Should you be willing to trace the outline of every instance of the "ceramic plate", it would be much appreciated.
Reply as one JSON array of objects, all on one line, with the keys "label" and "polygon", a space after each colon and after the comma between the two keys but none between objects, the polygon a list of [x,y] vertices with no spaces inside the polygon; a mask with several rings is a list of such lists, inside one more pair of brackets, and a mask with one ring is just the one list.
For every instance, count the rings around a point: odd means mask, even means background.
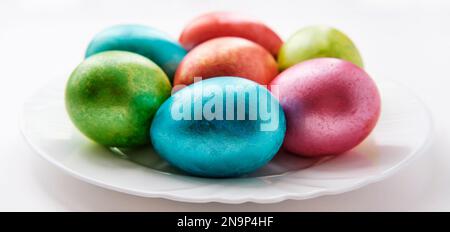
[{"label": "ceramic plate", "polygon": [[430,140],[432,123],[428,110],[420,100],[403,87],[390,81],[377,80],[382,99],[382,113],[376,128],[364,142],[352,150],[339,156],[316,159],[305,159],[285,153],[277,155],[269,164],[251,175],[233,179],[213,179],[192,177],[173,168],[155,154],[150,147],[134,150],[108,149],[95,144],[79,133],[69,120],[64,108],[64,95],[65,79],[59,79],[40,89],[25,102],[22,116],[21,129],[27,141],[37,153],[62,170],[81,180],[112,190],[145,197],[157,197],[188,202],[208,202],[239,203],[246,202],[271,203],[291,199],[307,199],[323,195],[343,193],[383,179],[406,165],[424,150]]}]

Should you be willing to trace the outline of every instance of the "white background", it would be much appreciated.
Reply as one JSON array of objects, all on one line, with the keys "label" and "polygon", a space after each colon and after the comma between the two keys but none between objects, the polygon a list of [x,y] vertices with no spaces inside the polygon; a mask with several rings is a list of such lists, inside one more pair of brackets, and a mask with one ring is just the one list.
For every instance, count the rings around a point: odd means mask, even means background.
[{"label": "white background", "polygon": [[[23,211],[117,211],[122,210],[145,211],[218,211],[222,210],[233,211],[362,211],[450,211],[450,5],[450,1],[393,1],[389,0],[335,1],[244,1],[208,1],[204,0],[182,1],[167,0],[161,1],[117,1],[45,0],[41,1],[1,0],[0,6],[0,210]],[[159,199],[148,199],[122,194],[86,184],[63,173],[36,155],[28,146],[20,134],[18,123],[22,103],[34,90],[55,78],[67,78],[70,73],[83,58],[84,51],[91,37],[105,27],[119,23],[142,23],[165,30],[176,38],[183,27],[193,16],[212,10],[229,10],[251,15],[264,21],[285,39],[299,28],[312,24],[324,24],[334,26],[347,33],[358,46],[363,56],[367,71],[374,77],[390,78],[402,83],[414,91],[427,103],[433,114],[435,125],[434,140],[430,149],[411,164],[388,179],[352,192],[302,201],[287,201],[275,204],[252,204],[229,205],[216,203],[206,204],[191,204]]]}]

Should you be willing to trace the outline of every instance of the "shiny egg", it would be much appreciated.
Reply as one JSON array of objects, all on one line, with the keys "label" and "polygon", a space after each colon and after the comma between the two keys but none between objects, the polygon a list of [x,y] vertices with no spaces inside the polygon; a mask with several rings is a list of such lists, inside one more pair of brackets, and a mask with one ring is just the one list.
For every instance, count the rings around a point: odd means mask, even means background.
[{"label": "shiny egg", "polygon": [[278,97],[286,115],[287,129],[283,147],[293,153],[304,156],[323,156],[340,154],[351,149],[360,143],[368,136],[375,126],[380,114],[380,96],[376,85],[372,78],[362,69],[350,62],[333,58],[317,58],[300,63],[284,71],[274,79],[269,87],[279,93]]},{"label": "shiny egg", "polygon": [[180,64],[176,72],[174,80],[174,86],[181,85],[188,85],[193,83],[197,77],[204,79],[220,76],[231,76],[242,77],[256,82],[263,85],[268,85],[270,82],[278,73],[277,63],[271,54],[261,46],[249,40],[236,37],[222,37],[209,40],[197,46],[187,54]]},{"label": "shiny egg", "polygon": [[143,145],[149,143],[148,131],[153,117],[161,104],[170,96],[171,86],[168,78],[161,68],[145,57],[135,53],[120,51],[106,51],[89,57],[82,62],[72,73],[67,82],[65,94],[66,108],[70,118],[76,127],[87,137],[100,144],[111,147],[131,147]]},{"label": "shiny egg", "polygon": [[345,34],[336,28],[325,26],[308,26],[294,33],[282,46],[278,55],[278,62],[280,70],[283,70],[303,61],[316,58],[326,57],[342,59],[351,62],[360,67],[363,68],[363,61],[359,51],[351,39]]},{"label": "shiny egg", "polygon": [[279,36],[269,27],[259,20],[233,12],[212,12],[198,16],[187,24],[180,36],[179,41],[186,49],[190,50],[200,44],[208,40],[220,37],[241,37],[252,41],[262,46],[273,55],[276,56],[283,42]]},{"label": "shiny egg", "polygon": [[155,150],[160,156],[176,167],[192,175],[210,177],[231,177],[240,176],[254,171],[268,163],[278,151],[283,141],[286,125],[283,111],[277,100],[267,89],[252,81],[236,77],[216,77],[195,83],[180,90],[163,103],[157,112],[153,120],[150,132],[150,137]]},{"label": "shiny egg", "polygon": [[161,67],[170,79],[172,79],[176,69],[187,52],[179,43],[168,35],[160,31],[147,26],[130,24],[131,25],[118,25],[107,28],[95,35],[89,44],[85,56],[87,57],[100,52],[111,50],[119,50],[137,53],[146,57],[154,62]]}]

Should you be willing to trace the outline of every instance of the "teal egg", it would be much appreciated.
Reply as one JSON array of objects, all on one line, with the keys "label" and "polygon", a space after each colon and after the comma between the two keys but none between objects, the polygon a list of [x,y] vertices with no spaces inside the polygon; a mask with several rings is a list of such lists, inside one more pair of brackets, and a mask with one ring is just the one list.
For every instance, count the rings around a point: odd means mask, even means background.
[{"label": "teal egg", "polygon": [[164,102],[155,115],[150,131],[150,138],[156,152],[172,165],[193,175],[211,177],[231,177],[240,176],[254,171],[268,163],[278,151],[284,139],[286,125],[284,113],[278,101],[268,90],[255,82],[246,79],[235,77],[217,77],[194,83],[180,90]]},{"label": "teal egg", "polygon": [[171,80],[179,64],[187,52],[179,43],[166,34],[153,28],[141,25],[117,25],[106,29],[94,36],[87,49],[85,56],[88,57],[100,52],[112,50],[119,50],[137,53],[148,58],[161,67]]}]

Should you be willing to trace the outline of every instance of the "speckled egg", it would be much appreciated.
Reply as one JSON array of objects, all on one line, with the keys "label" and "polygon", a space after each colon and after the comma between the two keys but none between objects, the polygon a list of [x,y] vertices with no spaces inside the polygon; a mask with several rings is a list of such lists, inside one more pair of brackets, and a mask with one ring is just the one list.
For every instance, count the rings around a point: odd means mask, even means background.
[{"label": "speckled egg", "polygon": [[122,50],[137,53],[150,59],[163,69],[171,80],[178,66],[178,65],[186,54],[186,50],[175,40],[168,35],[158,30],[142,25],[117,25],[106,29],[97,34],[91,41],[86,51],[86,58],[97,53],[110,50]]},{"label": "speckled egg", "polygon": [[67,83],[65,95],[66,108],[71,120],[82,133],[99,144],[114,147],[132,147],[149,143],[148,131],[150,127],[152,118],[161,104],[170,96],[171,86],[166,74],[154,63],[145,57],[134,53],[122,51],[107,51],[92,56],[83,61],[72,73]]},{"label": "speckled egg", "polygon": [[273,57],[268,51],[258,44],[246,39],[237,37],[222,37],[209,40],[197,46],[187,54],[180,64],[176,72],[174,80],[174,86],[181,85],[188,85],[193,83],[195,79],[200,77],[204,79],[220,76],[233,76],[245,78],[256,82],[263,85],[268,85],[278,73],[277,63]]},{"label": "speckled egg", "polygon": [[252,81],[236,77],[216,77],[195,83],[175,93],[160,107],[153,120],[150,132],[152,144],[157,152],[172,165],[193,175],[211,177],[231,177],[243,175],[254,171],[269,162],[279,149],[283,141],[285,130],[285,120],[283,111],[277,100],[267,89]]},{"label": "speckled egg", "polygon": [[187,24],[180,36],[179,41],[186,49],[190,50],[196,46],[208,40],[220,37],[239,37],[247,39],[260,45],[269,51],[272,55],[276,56],[283,42],[281,39],[272,29],[262,22],[253,18],[233,12],[210,12],[197,17]]},{"label": "speckled egg", "polygon": [[347,35],[335,28],[326,26],[310,26],[302,29],[293,34],[282,46],[278,55],[278,63],[280,70],[286,69],[298,63],[311,59],[325,57],[337,58],[349,61],[362,68],[363,68],[363,60],[357,48],[350,38]]},{"label": "speckled egg", "polygon": [[275,89],[279,92],[278,97],[286,115],[287,125],[286,137],[283,145],[285,149],[293,153],[304,156],[317,156],[336,155],[352,149],[366,138],[375,126],[380,113],[380,96],[376,84],[365,71],[352,63],[340,59],[330,58],[317,58],[300,63],[284,71],[273,80],[270,86],[271,91]]}]

